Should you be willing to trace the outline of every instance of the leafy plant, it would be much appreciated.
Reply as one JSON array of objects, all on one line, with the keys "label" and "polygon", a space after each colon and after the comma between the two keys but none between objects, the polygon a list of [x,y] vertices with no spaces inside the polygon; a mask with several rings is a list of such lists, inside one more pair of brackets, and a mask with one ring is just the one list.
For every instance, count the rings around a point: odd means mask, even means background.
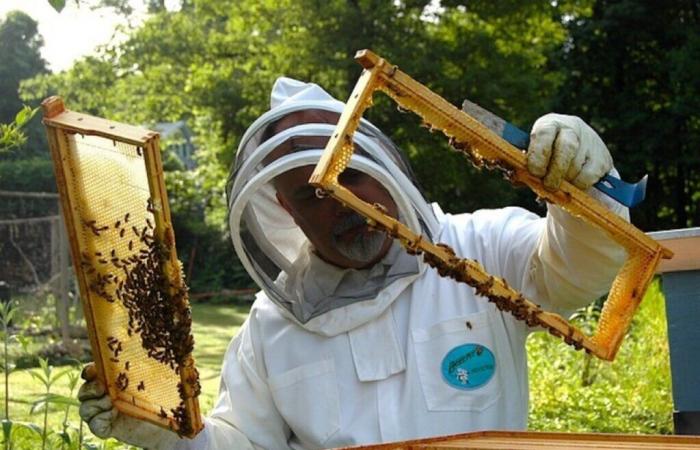
[{"label": "leafy plant", "polygon": [[27,138],[21,129],[33,118],[39,108],[32,109],[31,107],[25,105],[16,115],[13,122],[6,124],[0,124],[0,153],[8,151],[14,148],[19,147],[25,143]]},{"label": "leafy plant", "polygon": [[3,332],[3,368],[4,376],[5,398],[5,410],[4,417],[5,421],[9,421],[9,374],[14,368],[10,363],[8,351],[8,346],[10,338],[9,329],[10,324],[18,309],[10,302],[3,302],[0,306],[0,321],[2,322]]},{"label": "leafy plant", "polygon": [[589,373],[581,383],[581,374],[587,363],[585,354],[572,351],[550,336],[543,333],[535,333],[528,340],[528,359],[530,383],[530,400],[529,429],[547,431],[670,434],[672,430],[672,403],[668,340],[663,297],[659,282],[655,281],[648,290],[638,312],[614,362],[610,363],[596,360],[589,361]]},{"label": "leafy plant", "polygon": [[[577,324],[582,331],[588,335],[592,335],[598,324],[604,303],[605,298],[603,297],[585,307],[580,309],[571,317],[571,321]],[[581,372],[581,385],[585,387],[590,385],[595,381],[596,372],[595,368],[598,361],[589,353],[585,353],[583,357],[583,368]]]},{"label": "leafy plant", "polygon": [[13,431],[22,430],[22,429],[40,434],[40,429],[36,425],[31,423],[11,420],[9,412],[9,402],[10,392],[9,377],[11,372],[15,369],[15,365],[11,362],[8,350],[9,342],[14,339],[18,341],[25,352],[29,343],[29,339],[23,336],[11,334],[9,328],[19,309],[11,302],[4,302],[0,304],[0,321],[2,325],[3,354],[2,367],[4,374],[4,417],[2,421],[2,429],[4,446],[5,450],[13,449],[12,440]]},{"label": "leafy plant", "polygon": [[[65,444],[71,445],[71,440],[69,432],[70,425],[69,418],[69,414],[71,406],[80,406],[74,395],[75,389],[80,379],[80,375],[78,370],[68,372],[68,385],[70,392],[68,396],[63,398],[65,406],[64,418],[62,423],[63,429],[61,433],[61,449],[63,450]],[[82,441],[82,420],[78,432],[78,448],[80,448],[80,444]],[[80,366],[80,362],[76,361],[78,367]]]},{"label": "leafy plant", "polygon": [[36,380],[43,384],[45,390],[43,395],[36,400],[33,404],[30,412],[33,413],[43,408],[44,412],[43,421],[43,427],[41,436],[42,440],[42,450],[45,450],[48,436],[48,416],[50,403],[78,406],[79,402],[73,398],[51,393],[52,386],[60,379],[68,375],[73,368],[57,371],[51,366],[46,358],[40,358],[40,369],[36,369],[30,372],[30,375]]}]

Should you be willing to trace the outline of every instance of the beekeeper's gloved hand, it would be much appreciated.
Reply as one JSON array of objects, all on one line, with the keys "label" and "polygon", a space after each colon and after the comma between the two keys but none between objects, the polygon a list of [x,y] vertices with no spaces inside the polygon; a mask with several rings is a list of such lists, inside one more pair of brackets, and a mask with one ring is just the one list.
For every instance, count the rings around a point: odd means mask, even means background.
[{"label": "beekeeper's gloved hand", "polygon": [[83,370],[83,378],[88,380],[81,387],[78,394],[78,398],[81,403],[79,410],[80,417],[87,423],[91,431],[97,436],[104,439],[111,437],[128,444],[152,450],[160,450],[173,449],[181,439],[173,432],[161,428],[149,423],[121,414],[113,407],[112,402],[103,385],[89,370]]},{"label": "beekeeper's gloved hand", "polygon": [[595,131],[579,117],[552,113],[543,116],[536,121],[532,128],[527,156],[527,166],[530,173],[543,179],[545,187],[552,190],[557,189],[563,179],[569,181],[582,190],[587,190],[613,168],[613,160],[605,144]]}]

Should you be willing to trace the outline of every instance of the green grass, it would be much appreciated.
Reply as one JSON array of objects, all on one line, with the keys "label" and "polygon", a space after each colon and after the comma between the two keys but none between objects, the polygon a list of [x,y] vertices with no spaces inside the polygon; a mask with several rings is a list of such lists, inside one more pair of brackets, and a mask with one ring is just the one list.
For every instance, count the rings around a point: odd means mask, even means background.
[{"label": "green grass", "polygon": [[192,308],[193,314],[193,332],[195,339],[195,346],[194,355],[199,372],[202,385],[202,393],[200,397],[200,405],[202,412],[206,414],[211,408],[218,394],[219,380],[220,371],[224,353],[232,337],[236,335],[248,312],[248,306],[219,304],[214,305],[204,304],[194,304]]}]

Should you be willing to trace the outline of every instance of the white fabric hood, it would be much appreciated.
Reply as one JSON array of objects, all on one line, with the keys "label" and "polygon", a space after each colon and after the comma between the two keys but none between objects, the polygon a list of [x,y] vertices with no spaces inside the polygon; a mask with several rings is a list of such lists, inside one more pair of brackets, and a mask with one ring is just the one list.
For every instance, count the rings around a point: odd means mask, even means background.
[{"label": "white fabric hood", "polygon": [[[252,124],[242,138],[227,185],[230,233],[237,255],[250,275],[270,299],[279,306],[285,315],[310,331],[326,335],[333,335],[353,329],[381,315],[396,297],[425,268],[416,258],[394,247],[377,266],[366,270],[342,269],[317,263],[306,237],[290,216],[278,203],[272,180],[279,174],[298,167],[316,165],[324,148],[295,149],[276,159],[267,157],[273,150],[295,138],[306,136],[328,138],[336,126],[326,123],[303,123],[273,134],[271,126],[287,115],[304,110],[327,111],[341,114],[344,104],[332,97],[317,85],[280,77],[274,84],[271,94],[271,109]],[[438,234],[439,227],[433,211],[421,194],[405,157],[389,138],[363,118],[354,138],[357,150],[349,166],[370,175],[382,184],[396,203],[401,220],[414,230],[420,229],[429,240]],[[310,274],[340,280],[336,292],[318,301],[308,302],[302,285],[310,270],[321,272]]]}]

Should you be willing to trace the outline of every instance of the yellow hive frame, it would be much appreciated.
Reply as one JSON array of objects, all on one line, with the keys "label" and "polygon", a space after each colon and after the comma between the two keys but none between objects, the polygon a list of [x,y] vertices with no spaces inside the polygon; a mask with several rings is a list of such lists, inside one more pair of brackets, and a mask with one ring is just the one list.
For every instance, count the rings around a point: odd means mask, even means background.
[{"label": "yellow hive frame", "polygon": [[[650,281],[661,258],[671,258],[673,253],[618,216],[610,212],[600,203],[565,180],[559,190],[552,192],[545,189],[540,179],[531,175],[526,169],[526,155],[471,117],[369,50],[360,50],[355,57],[364,69],[344,109],[337,126],[309,182],[367,218],[370,225],[383,229],[399,240],[409,252],[424,253],[425,261],[439,271],[442,276],[449,276],[472,286],[502,309],[533,326],[541,326],[577,349],[582,348],[604,360],[613,360]],[[338,176],[346,167],[353,153],[352,136],[365,109],[372,105],[372,94],[378,89],[386,93],[402,108],[417,113],[429,127],[440,130],[449,137],[452,145],[466,153],[475,165],[503,170],[511,182],[526,185],[540,197],[561,207],[606,231],[610,237],[626,249],[628,257],[613,283],[595,333],[589,337],[559,315],[545,311],[510,287],[505,280],[489,275],[477,261],[457,257],[448,246],[429,242],[398,221],[382,213],[382,207],[364,202],[338,183]]]},{"label": "yellow hive frame", "polygon": [[[198,375],[191,354],[187,354],[171,366],[154,360],[141,345],[141,331],[125,330],[126,308],[118,301],[105,302],[105,297],[94,290],[95,274],[105,275],[118,272],[106,262],[89,266],[84,260],[106,244],[113,246],[122,231],[114,225],[102,238],[99,231],[89,232],[95,223],[106,223],[106,216],[114,211],[116,204],[124,205],[124,196],[134,195],[135,190],[128,191],[130,184],[107,181],[109,198],[95,198],[87,180],[91,169],[120,168],[118,164],[111,163],[102,151],[113,146],[115,150],[129,151],[130,169],[139,174],[137,179],[148,186],[138,186],[139,192],[151,200],[132,216],[128,232],[132,234],[131,227],[148,223],[152,230],[148,242],[155,242],[159,251],[159,269],[168,286],[163,291],[175,310],[176,323],[190,323],[189,307],[180,264],[177,258],[173,230],[163,177],[158,133],[143,129],[67,110],[59,97],[50,97],[42,103],[44,117],[63,214],[70,241],[71,252],[98,379],[104,383],[115,407],[121,412],[172,430],[183,436],[194,437],[203,427],[197,398],[199,391]],[[93,225],[86,225],[85,212],[93,202],[103,202],[102,217],[91,217]],[[78,156],[78,140],[87,138],[108,146],[91,148],[85,145]],[[130,256],[137,257],[138,248],[152,248],[132,237],[136,245],[129,241]],[[179,407],[178,418],[172,409]],[[129,374],[134,375],[130,384]],[[121,374],[127,378],[118,380]],[[96,181],[103,182],[103,176]]]}]

